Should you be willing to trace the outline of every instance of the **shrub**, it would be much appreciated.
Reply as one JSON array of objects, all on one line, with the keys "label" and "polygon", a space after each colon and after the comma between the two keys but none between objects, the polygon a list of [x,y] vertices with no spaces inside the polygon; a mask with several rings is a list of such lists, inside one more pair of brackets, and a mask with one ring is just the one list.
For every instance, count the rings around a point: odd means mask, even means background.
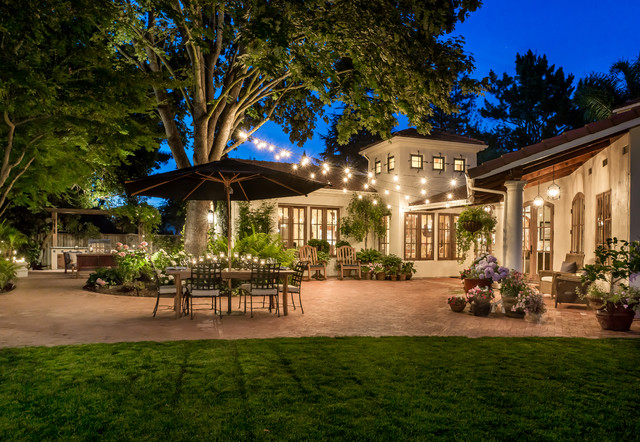
[{"label": "shrub", "polygon": [[318,252],[322,252],[329,253],[330,249],[330,245],[328,241],[320,239],[312,239],[307,242],[307,245],[311,246],[316,248]]},{"label": "shrub", "polygon": [[381,252],[377,250],[373,249],[363,249],[357,253],[357,258],[363,263],[369,263],[380,262],[383,256]]},{"label": "shrub", "polygon": [[396,255],[392,254],[388,254],[382,258],[381,262],[387,273],[397,273],[400,271],[402,263],[402,259]]},{"label": "shrub", "polygon": [[10,282],[16,277],[17,273],[17,265],[11,261],[7,259],[0,259],[0,292],[10,290],[11,287]]},{"label": "shrub", "polygon": [[342,240],[338,241],[337,240],[335,247],[338,248],[344,246],[351,246],[351,245],[348,241]]}]

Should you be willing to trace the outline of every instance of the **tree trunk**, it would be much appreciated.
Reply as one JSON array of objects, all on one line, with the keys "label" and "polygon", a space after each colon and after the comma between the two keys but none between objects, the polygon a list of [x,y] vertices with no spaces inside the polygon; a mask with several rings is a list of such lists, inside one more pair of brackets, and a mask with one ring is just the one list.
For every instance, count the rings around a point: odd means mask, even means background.
[{"label": "tree trunk", "polygon": [[206,217],[210,203],[209,201],[189,201],[187,204],[187,213],[184,230],[184,244],[186,252],[195,256],[199,256],[203,254],[207,246],[207,237],[208,225]]}]

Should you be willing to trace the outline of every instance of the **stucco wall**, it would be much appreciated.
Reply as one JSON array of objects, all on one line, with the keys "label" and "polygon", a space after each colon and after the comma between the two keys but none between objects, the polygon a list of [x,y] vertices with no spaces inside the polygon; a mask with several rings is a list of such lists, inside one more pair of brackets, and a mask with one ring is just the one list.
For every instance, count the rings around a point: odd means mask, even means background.
[{"label": "stucco wall", "polygon": [[[623,155],[623,148],[630,144],[630,135],[626,133],[618,138],[608,147],[586,162],[569,176],[556,180],[561,189],[561,196],[559,200],[551,201],[554,207],[553,256],[553,269],[559,269],[566,254],[570,252],[571,244],[571,207],[574,196],[579,192],[585,193],[585,225],[584,238],[585,264],[593,261],[595,246],[596,202],[596,195],[611,189],[612,215],[612,235],[621,239],[629,240],[630,234],[630,160],[629,153]],[[537,185],[525,188],[524,201],[532,201],[538,193]],[[540,185],[540,192],[544,198],[549,182]],[[636,140],[635,152],[640,151],[640,146]],[[605,159],[607,164],[603,166]]]}]

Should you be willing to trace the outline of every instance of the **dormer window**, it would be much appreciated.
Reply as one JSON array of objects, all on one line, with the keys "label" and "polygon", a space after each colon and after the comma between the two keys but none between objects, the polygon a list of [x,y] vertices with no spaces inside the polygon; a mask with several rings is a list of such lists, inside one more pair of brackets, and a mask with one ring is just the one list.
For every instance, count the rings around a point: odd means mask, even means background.
[{"label": "dormer window", "polygon": [[466,161],[465,159],[459,158],[458,159],[454,159],[454,171],[457,172],[463,172],[465,171]]},{"label": "dormer window", "polygon": [[410,163],[411,161],[411,168],[414,169],[422,169],[423,167],[423,156],[418,154],[411,154]]},{"label": "dormer window", "polygon": [[395,169],[395,157],[393,156],[388,156],[387,167],[389,173]]},{"label": "dormer window", "polygon": [[433,170],[444,171],[445,169],[445,158],[441,156],[434,156],[433,159]]},{"label": "dormer window", "polygon": [[382,161],[379,160],[375,161],[375,172],[376,174],[380,174],[381,172],[381,162]]}]

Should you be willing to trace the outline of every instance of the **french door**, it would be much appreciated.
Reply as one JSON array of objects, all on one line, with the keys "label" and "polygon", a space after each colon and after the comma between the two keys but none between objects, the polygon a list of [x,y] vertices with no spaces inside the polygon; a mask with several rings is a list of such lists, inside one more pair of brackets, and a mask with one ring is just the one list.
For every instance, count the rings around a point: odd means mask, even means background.
[{"label": "french door", "polygon": [[530,203],[526,203],[523,208],[523,272],[528,274],[530,279],[539,279],[539,274],[540,270],[551,270],[553,251],[553,204],[545,202],[543,206],[537,207]]}]

